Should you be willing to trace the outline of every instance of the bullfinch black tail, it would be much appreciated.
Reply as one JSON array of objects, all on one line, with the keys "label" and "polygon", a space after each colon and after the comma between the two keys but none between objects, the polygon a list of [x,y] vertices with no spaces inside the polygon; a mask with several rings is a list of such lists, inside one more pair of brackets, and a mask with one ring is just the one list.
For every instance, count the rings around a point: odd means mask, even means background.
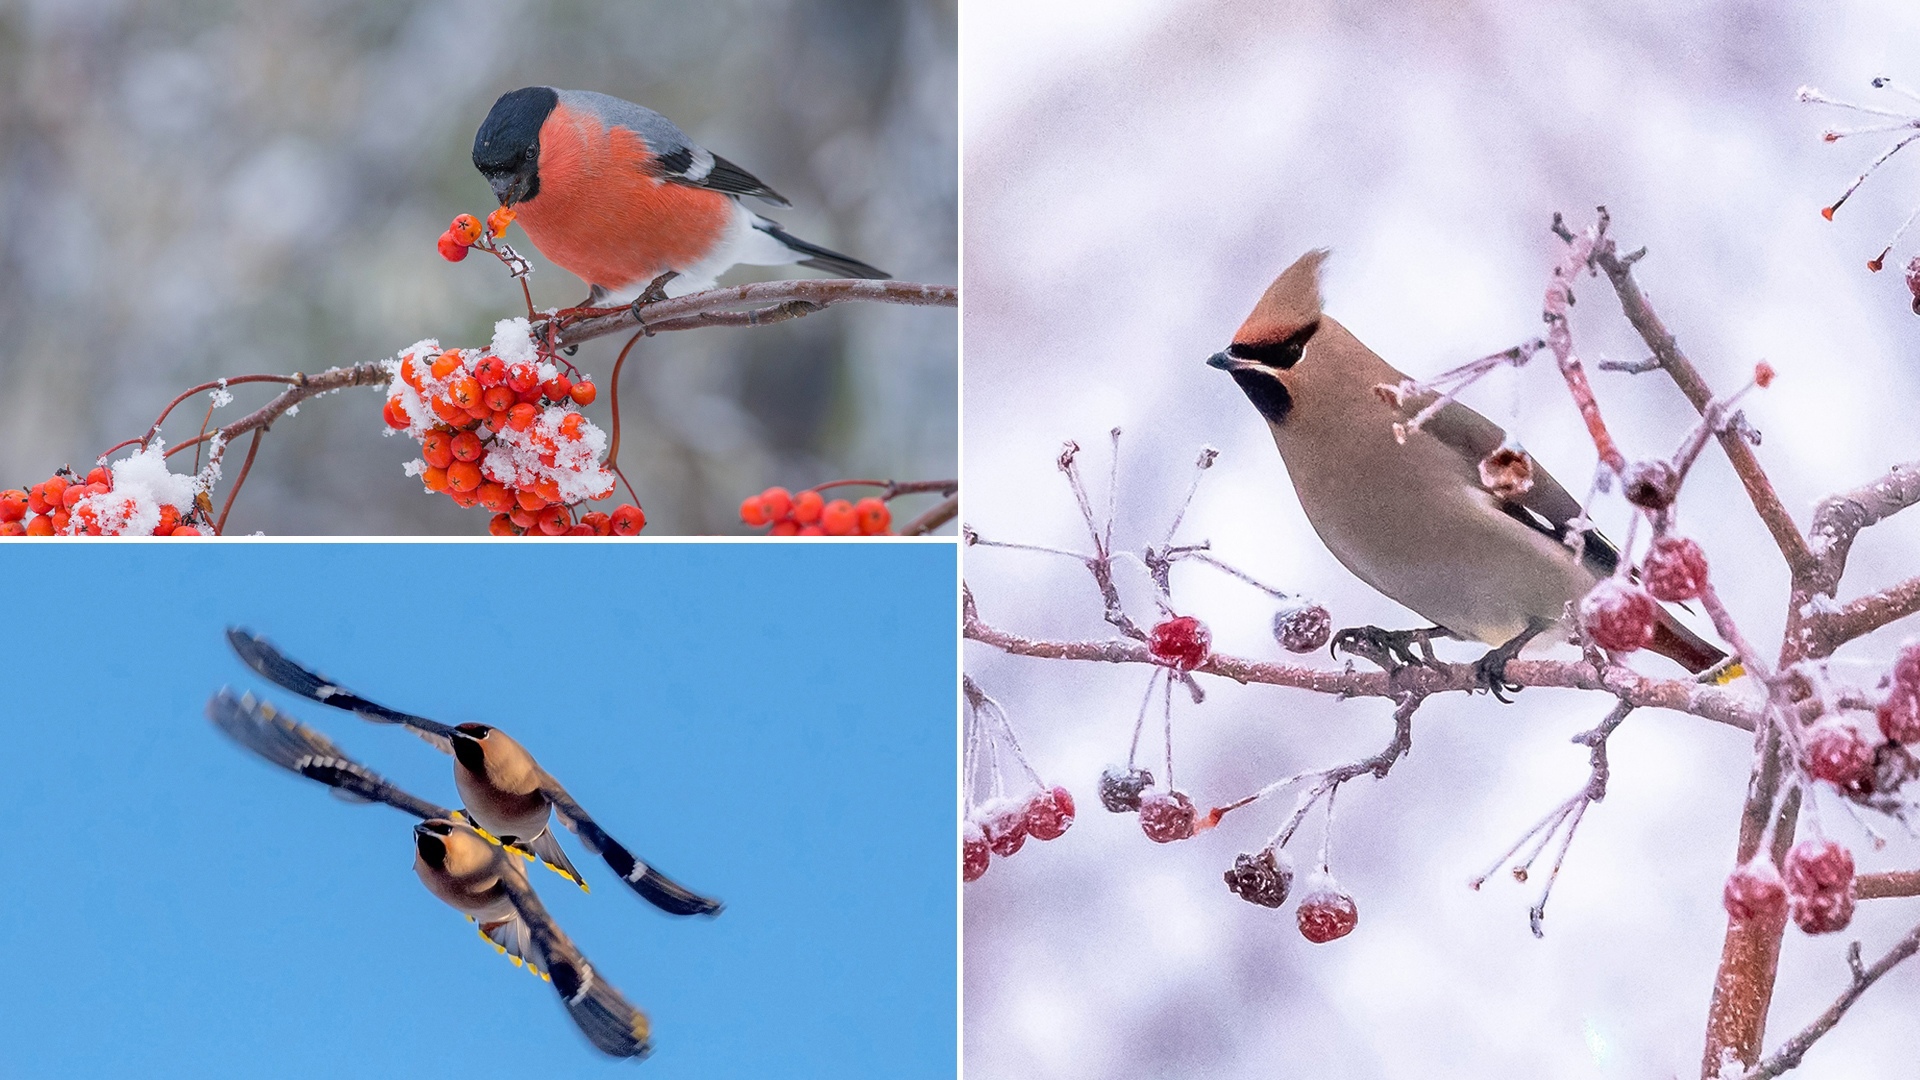
[{"label": "bullfinch black tail", "polygon": [[754,227],[767,234],[789,249],[808,257],[797,260],[798,264],[846,278],[875,279],[890,279],[891,275],[871,265],[795,237],[773,222],[761,218],[755,222]]}]

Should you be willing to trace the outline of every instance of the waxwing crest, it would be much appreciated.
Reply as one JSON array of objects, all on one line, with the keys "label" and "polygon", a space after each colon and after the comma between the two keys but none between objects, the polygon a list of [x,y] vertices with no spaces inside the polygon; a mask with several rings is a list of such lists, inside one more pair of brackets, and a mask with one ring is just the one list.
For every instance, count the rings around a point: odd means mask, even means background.
[{"label": "waxwing crest", "polygon": [[1319,320],[1323,311],[1319,280],[1321,266],[1330,254],[1330,249],[1320,248],[1305,253],[1276,278],[1234,336],[1233,342],[1243,344],[1260,344],[1284,340]]}]

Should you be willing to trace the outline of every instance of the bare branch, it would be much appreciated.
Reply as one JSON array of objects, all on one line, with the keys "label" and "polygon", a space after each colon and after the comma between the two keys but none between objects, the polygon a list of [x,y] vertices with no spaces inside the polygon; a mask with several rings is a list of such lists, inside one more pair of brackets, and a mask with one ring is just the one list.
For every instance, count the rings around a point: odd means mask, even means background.
[{"label": "bare branch", "polygon": [[959,501],[957,493],[948,496],[940,502],[903,526],[899,534],[904,536],[925,535],[954,518],[958,512]]},{"label": "bare branch", "polygon": [[[958,306],[957,286],[863,279],[800,279],[784,281],[762,282],[707,290],[646,305],[584,310],[556,327],[555,346],[567,347],[610,334],[641,329],[651,334],[713,326],[761,325],[806,315],[839,303],[860,300],[916,306]],[[543,337],[547,323],[534,327],[536,339]]]},{"label": "bare branch", "polygon": [[1870,967],[1860,968],[1858,962],[1858,943],[1852,946],[1852,978],[1848,987],[1825,1011],[1804,1029],[1789,1039],[1773,1054],[1744,1074],[1743,1080],[1770,1080],[1798,1066],[1807,1050],[1820,1038],[1833,1028],[1865,991],[1894,967],[1920,950],[1920,926],[1915,926],[1884,955]]},{"label": "bare branch", "polygon": [[1856,899],[1898,898],[1920,896],[1920,870],[1860,874],[1854,878],[1853,893]]}]

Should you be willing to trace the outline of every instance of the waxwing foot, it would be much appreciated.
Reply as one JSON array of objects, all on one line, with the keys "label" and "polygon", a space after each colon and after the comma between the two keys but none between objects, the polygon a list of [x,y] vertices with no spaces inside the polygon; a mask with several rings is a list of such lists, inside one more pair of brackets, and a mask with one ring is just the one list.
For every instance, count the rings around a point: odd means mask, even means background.
[{"label": "waxwing foot", "polygon": [[1505,671],[1507,663],[1516,658],[1525,646],[1553,625],[1552,621],[1536,618],[1530,620],[1527,628],[1510,640],[1487,651],[1474,665],[1477,688],[1492,693],[1500,702],[1510,704],[1509,693],[1517,694],[1523,687],[1507,679]]},{"label": "waxwing foot", "polygon": [[1362,626],[1343,629],[1334,634],[1330,643],[1330,652],[1336,657],[1343,652],[1366,659],[1392,674],[1405,667],[1417,665],[1437,666],[1438,661],[1432,650],[1431,642],[1434,637],[1452,637],[1451,632],[1438,626],[1412,630],[1392,631],[1373,626]]}]

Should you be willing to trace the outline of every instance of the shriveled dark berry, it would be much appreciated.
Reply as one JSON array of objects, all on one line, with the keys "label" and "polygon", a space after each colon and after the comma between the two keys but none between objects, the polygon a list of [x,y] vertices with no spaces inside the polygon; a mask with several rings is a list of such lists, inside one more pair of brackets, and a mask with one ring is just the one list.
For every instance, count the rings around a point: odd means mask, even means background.
[{"label": "shriveled dark berry", "polygon": [[1102,774],[1099,785],[1100,800],[1105,809],[1114,813],[1137,812],[1140,808],[1142,792],[1153,784],[1153,778],[1150,772],[1137,769],[1126,769],[1116,765],[1108,767]]},{"label": "shriveled dark berry", "polygon": [[1233,867],[1224,873],[1224,879],[1230,890],[1248,902],[1271,908],[1283,906],[1291,888],[1293,873],[1289,860],[1282,854],[1277,857],[1274,849],[1268,848],[1252,854],[1242,853],[1236,856]]},{"label": "shriveled dark berry", "polygon": [[1288,651],[1299,654],[1313,653],[1326,646],[1331,637],[1332,621],[1329,611],[1318,603],[1280,611],[1273,620],[1273,634],[1279,644]]}]

